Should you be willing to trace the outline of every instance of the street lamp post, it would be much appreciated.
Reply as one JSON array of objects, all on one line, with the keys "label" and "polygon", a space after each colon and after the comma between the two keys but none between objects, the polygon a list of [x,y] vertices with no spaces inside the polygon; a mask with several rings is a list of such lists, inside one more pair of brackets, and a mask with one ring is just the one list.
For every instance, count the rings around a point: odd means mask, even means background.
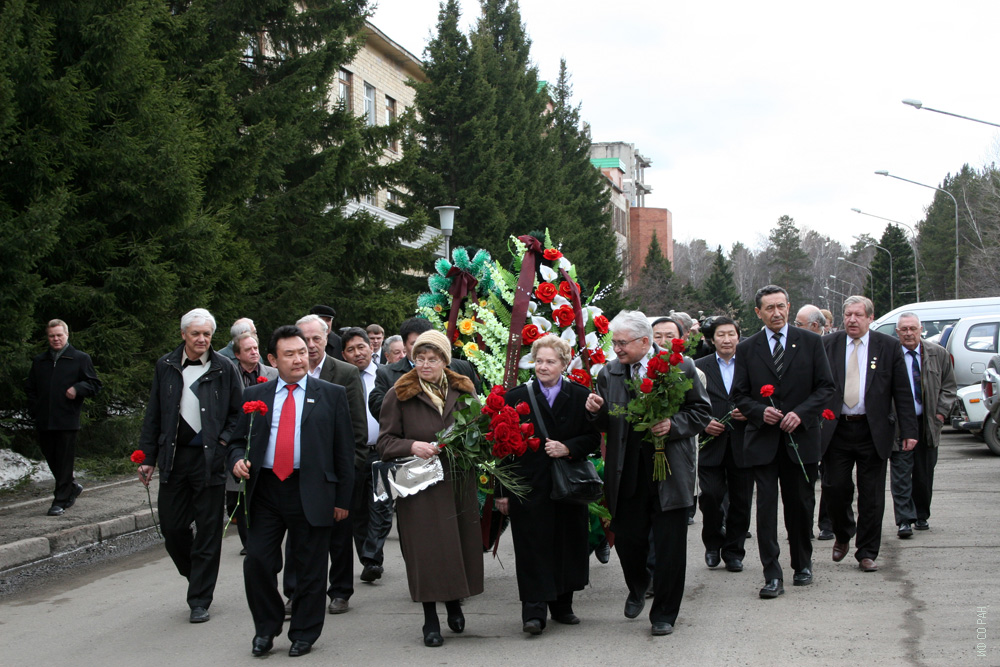
[{"label": "street lamp post", "polygon": [[857,285],[856,285],[850,281],[840,278],[838,276],[831,274],[829,277],[834,279],[845,283],[851,287],[856,293],[857,290]]},{"label": "street lamp post", "polygon": [[959,299],[959,233],[958,206],[956,198],[949,191],[937,187],[914,181],[891,174],[885,170],[877,170],[875,174],[889,177],[945,193],[952,199],[955,207],[955,298]]},{"label": "street lamp post", "polygon": [[919,110],[922,109],[971,121],[996,127],[1000,127],[1000,124],[990,122],[973,118],[950,112],[939,110],[924,106],[921,101],[912,99],[903,99],[902,103],[913,107]]},{"label": "street lamp post", "polygon": [[860,209],[852,208],[851,210],[859,214],[880,219],[894,224],[901,225],[907,228],[911,235],[915,266],[914,271],[916,298],[916,302],[920,303],[919,276],[919,272],[918,268],[919,262],[918,246],[914,230],[910,225],[897,221],[861,211]]},{"label": "street lamp post", "polygon": [[442,233],[445,238],[445,258],[450,260],[450,238],[453,232],[455,211],[460,210],[458,206],[445,205],[434,207],[439,214],[440,222],[440,226]]},{"label": "street lamp post", "polygon": [[843,261],[847,263],[855,266],[867,272],[869,276],[872,288],[872,292],[874,293],[874,278],[873,274],[870,269],[862,265],[856,263],[843,257],[838,257],[838,261]]},{"label": "street lamp post", "polygon": [[[893,280],[893,262],[892,253],[887,249],[877,244],[869,242],[865,247],[875,247],[888,253],[889,258],[890,278],[890,311],[894,309],[894,302],[893,293],[894,289]],[[855,236],[854,238],[861,241],[859,237]],[[874,290],[874,282],[873,284],[873,292]]]}]

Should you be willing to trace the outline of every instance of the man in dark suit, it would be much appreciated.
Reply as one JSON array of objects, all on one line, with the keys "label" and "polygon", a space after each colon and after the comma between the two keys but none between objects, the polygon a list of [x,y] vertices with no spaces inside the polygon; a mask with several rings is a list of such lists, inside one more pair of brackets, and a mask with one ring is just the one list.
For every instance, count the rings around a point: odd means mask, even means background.
[{"label": "man in dark suit", "polygon": [[[703,516],[702,539],[706,549],[705,559],[708,566],[712,569],[724,561],[729,572],[742,572],[745,553],[744,544],[750,521],[750,508],[753,485],[752,472],[744,465],[743,442],[746,420],[732,402],[732,388],[735,371],[735,354],[740,335],[738,324],[728,316],[715,317],[705,331],[706,339],[711,340],[716,353],[696,360],[696,365],[706,375],[706,389],[711,401],[713,418],[704,432],[709,441],[700,448],[698,460],[698,475],[700,490],[700,505]],[[722,507],[727,493],[729,500],[728,512]],[[720,422],[731,413],[729,424]]]},{"label": "man in dark suit", "polygon": [[[375,386],[369,394],[368,403],[372,415],[377,419],[380,415],[382,402],[385,395],[398,379],[414,368],[413,364],[410,358],[414,341],[423,333],[433,328],[431,324],[427,319],[419,317],[406,319],[400,326],[400,336],[403,340],[406,356],[395,363],[379,366],[376,375]],[[468,361],[457,359],[453,359],[448,368],[471,379],[478,395],[482,391],[481,381],[478,374]]]},{"label": "man in dark suit", "polygon": [[621,311],[610,324],[616,358],[604,366],[598,375],[598,391],[587,398],[586,408],[600,429],[607,432],[605,495],[613,518],[611,528],[615,534],[615,545],[629,592],[624,611],[626,618],[635,618],[642,611],[649,582],[647,559],[650,548],[650,531],[656,556],[653,580],[654,596],[649,616],[652,636],[672,634],[683,596],[686,563],[687,512],[693,501],[696,475],[697,436],[711,420],[711,403],[696,373],[694,362],[685,357],[678,367],[693,382],[676,414],[652,426],[651,433],[667,437],[665,453],[671,472],[664,481],[653,480],[654,458],[653,444],[622,415],[610,415],[611,409],[622,409],[633,398],[627,380],[646,377],[647,363],[661,350],[653,344],[653,330],[645,316],[639,311]]},{"label": "man in dark suit", "polygon": [[[872,300],[862,296],[849,296],[844,303],[844,330],[824,337],[823,342],[834,375],[836,390],[828,405],[838,419],[823,427],[824,467],[822,490],[835,536],[832,557],[835,562],[841,561],[847,554],[851,537],[856,535],[856,558],[863,572],[876,572],[885,504],[886,466],[893,447],[896,426],[892,417],[894,405],[904,451],[911,451],[917,443],[918,427],[906,366],[899,341],[890,336],[869,330],[874,314]],[[858,516],[856,522],[851,510],[854,494],[853,472],[856,466],[858,483]]]},{"label": "man in dark suit", "polygon": [[[354,464],[356,469],[364,468],[368,455],[368,426],[365,408],[365,390],[357,366],[335,359],[325,352],[324,346],[327,336],[324,320],[315,315],[307,315],[295,322],[306,340],[309,357],[309,375],[344,388],[347,394],[354,442]],[[333,526],[330,543],[330,583],[328,591],[330,602],[328,609],[331,614],[346,613],[349,608],[349,600],[354,591],[353,578],[354,555],[352,550],[353,516],[350,521],[339,522]],[[283,585],[286,596],[290,601],[294,598],[296,586],[296,571],[294,566],[284,568]],[[289,546],[286,542],[286,560],[291,562]],[[358,482],[363,483],[356,473],[355,478]]]},{"label": "man in dark suit", "polygon": [[[789,327],[789,302],[787,293],[782,287],[767,285],[755,294],[755,311],[765,328],[737,345],[733,392],[735,405],[748,420],[744,435],[744,463],[752,468],[757,491],[757,536],[765,583],[758,593],[762,599],[773,599],[784,593],[777,528],[779,482],[795,585],[809,585],[813,581],[810,538],[815,502],[813,486],[821,453],[821,413],[835,388],[820,336],[802,329]],[[765,398],[760,391],[766,384],[773,387],[773,395]]]},{"label": "man in dark suit", "polygon": [[48,350],[34,357],[26,385],[26,392],[32,416],[35,422],[40,447],[55,480],[54,499],[46,515],[59,516],[73,505],[84,488],[76,482],[74,475],[75,444],[80,428],[80,416],[84,398],[97,396],[102,386],[89,355],[69,345],[68,325],[62,320],[54,319],[48,322],[46,334],[49,345]]},{"label": "man in dark suit", "polygon": [[338,360],[343,361],[342,348],[342,342],[341,338],[334,328],[334,321],[336,316],[336,312],[331,306],[323,305],[316,305],[310,310],[310,314],[319,316],[327,327],[327,339],[325,343],[325,350],[326,354]]},{"label": "man in dark suit", "polygon": [[365,330],[368,337],[372,353],[372,361],[378,366],[385,364],[386,360],[386,352],[383,347],[383,343],[385,338],[385,332],[382,326],[376,323],[367,326]]},{"label": "man in dark suit", "polygon": [[281,543],[287,532],[298,578],[288,635],[292,643],[288,654],[293,657],[307,654],[323,629],[327,553],[333,524],[348,519],[353,487],[353,438],[346,392],[343,388],[308,376],[308,349],[301,331],[292,325],[276,328],[268,345],[269,361],[279,372],[279,379],[248,388],[244,394],[245,401],[263,401],[267,407],[265,415],[255,415],[251,431],[249,414],[242,415],[229,451],[228,464],[235,477],[247,480],[246,495],[249,528],[244,567],[245,589],[256,629],[251,654],[262,657],[273,648],[273,638],[281,632],[285,609],[275,581],[282,564]]}]

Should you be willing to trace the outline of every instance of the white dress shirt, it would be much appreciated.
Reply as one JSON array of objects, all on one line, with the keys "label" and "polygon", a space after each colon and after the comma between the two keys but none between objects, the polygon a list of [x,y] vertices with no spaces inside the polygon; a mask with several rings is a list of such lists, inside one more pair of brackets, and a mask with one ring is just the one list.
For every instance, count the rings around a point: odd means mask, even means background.
[{"label": "white dress shirt", "polygon": [[367,445],[374,446],[378,438],[379,432],[379,421],[373,417],[368,404],[368,398],[375,384],[377,365],[373,360],[365,369],[360,371],[361,378],[363,382],[365,391],[365,408],[367,417],[368,429]]},{"label": "white dress shirt", "polygon": [[731,392],[732,385],[734,377],[735,365],[735,354],[728,362],[716,353],[717,363],[727,392]]}]

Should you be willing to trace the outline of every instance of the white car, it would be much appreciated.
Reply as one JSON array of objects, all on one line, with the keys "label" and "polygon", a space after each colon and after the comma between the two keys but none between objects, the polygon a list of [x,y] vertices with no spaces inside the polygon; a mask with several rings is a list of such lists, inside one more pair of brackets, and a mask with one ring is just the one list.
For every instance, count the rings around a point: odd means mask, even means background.
[{"label": "white car", "polygon": [[957,386],[962,387],[973,385],[979,386],[990,358],[998,353],[998,337],[1000,337],[1000,314],[995,314],[961,318],[954,326],[945,346],[952,358]]},{"label": "white car", "polygon": [[952,427],[957,430],[967,431],[979,438],[983,438],[984,423],[989,415],[983,399],[982,387],[979,383],[958,389],[958,398],[952,413]]}]

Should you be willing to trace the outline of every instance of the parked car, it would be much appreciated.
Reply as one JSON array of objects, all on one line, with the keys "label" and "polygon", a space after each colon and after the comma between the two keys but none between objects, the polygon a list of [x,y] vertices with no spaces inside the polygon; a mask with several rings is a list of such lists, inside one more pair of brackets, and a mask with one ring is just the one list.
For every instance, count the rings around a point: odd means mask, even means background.
[{"label": "parked car", "polygon": [[951,424],[953,429],[970,432],[979,439],[984,439],[983,430],[985,421],[989,415],[984,402],[981,384],[977,384],[961,388],[957,392],[958,399],[952,412]]},{"label": "parked car", "polygon": [[989,361],[981,383],[983,402],[987,409],[988,413],[983,426],[983,437],[991,452],[1000,457],[1000,355],[994,355]]},{"label": "parked car", "polygon": [[999,353],[998,342],[1000,335],[1000,309],[994,314],[963,318],[957,322],[945,346],[952,359],[957,384],[959,388],[975,384],[979,386],[991,357]]},{"label": "parked car", "polygon": [[942,332],[947,325],[952,324],[965,317],[1000,313],[1000,296],[980,298],[931,301],[912,303],[896,308],[876,319],[872,325],[873,329],[882,333],[895,336],[895,326],[900,314],[904,312],[913,312],[920,318],[924,331],[923,336],[928,339]]}]

